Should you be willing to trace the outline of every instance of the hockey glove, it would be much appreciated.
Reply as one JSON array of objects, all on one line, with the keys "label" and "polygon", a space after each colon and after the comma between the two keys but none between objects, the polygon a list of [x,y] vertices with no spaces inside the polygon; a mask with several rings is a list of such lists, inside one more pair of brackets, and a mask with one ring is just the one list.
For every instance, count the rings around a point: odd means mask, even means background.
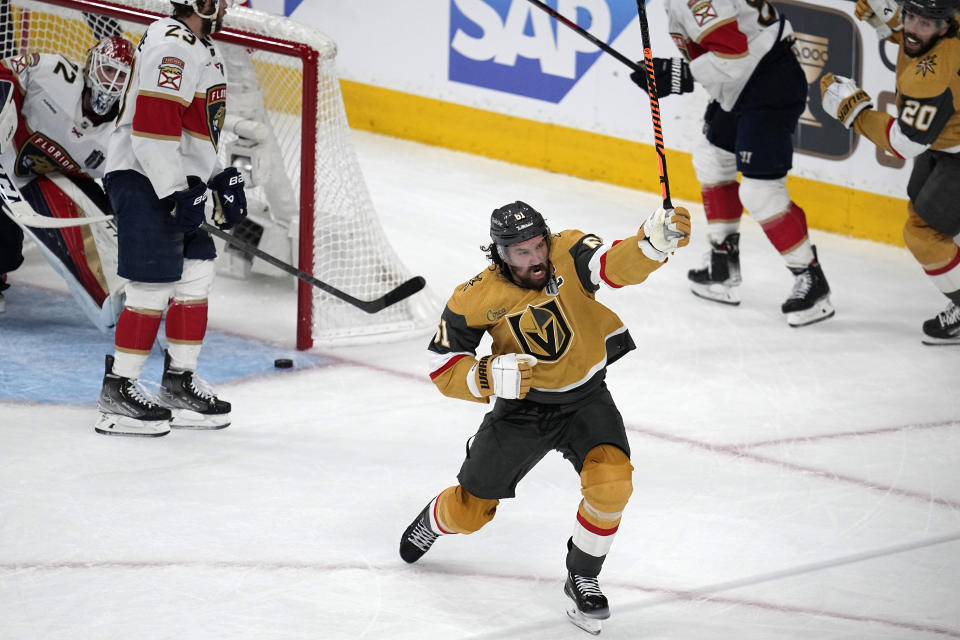
[{"label": "hockey glove", "polygon": [[897,11],[897,4],[895,0],[858,0],[855,9],[855,14],[858,19],[865,21],[876,29],[879,39],[886,39],[894,32],[902,29]]},{"label": "hockey glove", "polygon": [[204,220],[204,204],[206,200],[206,186],[198,176],[187,176],[188,188],[175,192],[163,200],[170,206],[171,212],[168,222],[177,229],[184,232],[195,231]]},{"label": "hockey glove", "polygon": [[[694,91],[694,80],[688,64],[680,58],[653,58],[654,73],[658,98],[662,98],[668,95],[688,93]],[[641,69],[631,73],[630,77],[642,90],[647,90],[647,72],[644,59],[637,62]]]},{"label": "hockey glove", "polygon": [[213,196],[213,220],[220,229],[226,230],[231,228],[245,218],[247,214],[247,204],[244,189],[244,182],[242,174],[234,167],[228,167],[211,179],[209,183]]},{"label": "hockey glove", "polygon": [[537,359],[533,355],[510,353],[495,357],[485,356],[479,359],[467,375],[472,381],[471,388],[475,388],[482,398],[492,395],[505,399],[523,399],[530,388],[532,377],[532,367],[537,364]]},{"label": "hockey glove", "polygon": [[660,207],[650,215],[640,228],[638,245],[647,257],[661,262],[671,253],[683,246],[689,244],[691,228],[690,213],[682,207],[666,210]]},{"label": "hockey glove", "polygon": [[831,73],[827,73],[821,79],[820,84],[823,108],[826,113],[840,121],[848,129],[852,127],[857,116],[864,110],[873,107],[872,99],[865,91],[859,88],[853,80],[840,76],[835,76]]}]

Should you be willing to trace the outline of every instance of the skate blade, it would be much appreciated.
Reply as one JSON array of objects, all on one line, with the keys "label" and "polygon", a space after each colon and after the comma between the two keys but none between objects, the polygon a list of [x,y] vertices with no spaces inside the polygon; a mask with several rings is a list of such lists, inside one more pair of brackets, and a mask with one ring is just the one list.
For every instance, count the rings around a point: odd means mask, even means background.
[{"label": "skate blade", "polygon": [[133,437],[160,437],[166,435],[170,432],[170,424],[166,421],[141,421],[122,416],[101,413],[95,425],[95,431],[100,434]]},{"label": "skate blade", "polygon": [[802,327],[822,321],[834,316],[835,311],[827,298],[818,301],[812,308],[802,311],[792,312],[785,314],[787,323],[792,327]]},{"label": "skate blade", "polygon": [[741,303],[739,292],[736,288],[717,283],[707,285],[696,283],[690,283],[692,293],[701,298],[721,303],[735,306]]},{"label": "skate blade", "polygon": [[219,430],[227,427],[231,424],[230,419],[230,414],[206,415],[194,411],[183,409],[171,409],[173,416],[169,426],[174,429],[193,430]]},{"label": "skate blade", "polygon": [[574,607],[566,611],[569,618],[572,623],[583,630],[593,635],[599,635],[602,630],[602,624],[600,619],[592,618],[585,616],[578,608]]},{"label": "skate blade", "polygon": [[931,346],[939,346],[960,345],[960,336],[949,338],[940,338],[928,336],[925,335],[922,339],[923,344]]}]

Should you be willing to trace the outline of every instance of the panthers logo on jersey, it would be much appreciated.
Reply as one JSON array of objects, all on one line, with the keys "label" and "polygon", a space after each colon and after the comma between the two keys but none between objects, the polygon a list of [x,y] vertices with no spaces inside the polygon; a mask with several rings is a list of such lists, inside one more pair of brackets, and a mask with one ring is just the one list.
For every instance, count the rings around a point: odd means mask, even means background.
[{"label": "panthers logo on jersey", "polygon": [[226,84],[222,84],[211,87],[207,92],[206,99],[206,105],[207,123],[210,139],[215,149],[219,149],[219,139],[225,121],[226,109]]},{"label": "panthers logo on jersey", "polygon": [[507,316],[507,320],[514,335],[523,352],[535,356],[538,360],[552,362],[560,360],[569,350],[574,334],[557,299],[552,299],[538,305],[529,305],[521,312]]}]

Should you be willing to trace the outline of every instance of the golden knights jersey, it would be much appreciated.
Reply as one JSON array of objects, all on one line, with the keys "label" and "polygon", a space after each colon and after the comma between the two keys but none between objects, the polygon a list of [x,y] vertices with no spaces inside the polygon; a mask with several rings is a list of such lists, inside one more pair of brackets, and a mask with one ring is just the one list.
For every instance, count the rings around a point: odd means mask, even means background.
[{"label": "golden knights jersey", "polygon": [[731,110],[761,59],[770,51],[777,42],[793,35],[791,26],[768,0],[666,0],[669,31],[676,45],[689,63],[692,75],[727,112]]},{"label": "golden knights jersey", "polygon": [[36,176],[56,171],[73,175],[84,175],[95,178],[103,177],[107,142],[114,128],[113,119],[95,123],[84,116],[81,103],[84,83],[83,69],[58,54],[28,54],[0,61],[0,79],[12,81],[16,88],[15,102],[18,108],[19,124],[14,136],[14,149],[4,150],[2,165],[8,169],[12,168],[17,187],[21,187]]},{"label": "golden knights jersey", "polygon": [[532,385],[525,399],[543,403],[566,403],[577,399],[601,383],[607,366],[635,347],[618,315],[594,299],[602,281],[615,288],[641,282],[663,263],[647,258],[639,249],[636,236],[615,243],[608,249],[599,237],[576,230],[565,230],[552,236],[549,257],[553,277],[543,289],[535,290],[519,287],[492,265],[455,289],[443,312],[438,330],[429,348],[431,355],[431,379],[446,396],[483,402],[488,400],[471,394],[467,379],[468,373],[475,362],[476,348],[486,332],[492,336],[491,354],[495,356],[507,353],[527,353],[537,358],[538,363],[532,370]]},{"label": "golden knights jersey", "polygon": [[110,140],[106,172],[128,169],[139,171],[149,178],[158,197],[162,198],[188,187],[186,176],[195,174],[205,182],[222,169],[218,158],[219,140],[226,114],[226,72],[222,58],[210,38],[197,38],[181,20],[170,17],[151,23],[137,49],[126,94],[123,98],[117,129]]},{"label": "golden knights jersey", "polygon": [[[855,130],[879,146],[904,158],[913,158],[930,149],[952,152],[960,152],[960,56],[960,39],[955,36],[940,38],[931,49],[921,56],[914,58],[909,56],[900,48],[896,65],[898,115],[896,119],[883,112],[865,111],[855,122]],[[888,39],[899,44],[902,40],[902,31],[897,31]]]}]

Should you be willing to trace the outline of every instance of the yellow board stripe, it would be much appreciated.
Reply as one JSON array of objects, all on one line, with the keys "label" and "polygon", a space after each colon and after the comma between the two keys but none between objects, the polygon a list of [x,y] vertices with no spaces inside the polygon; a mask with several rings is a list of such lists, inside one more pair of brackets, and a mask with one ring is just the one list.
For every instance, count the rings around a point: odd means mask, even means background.
[{"label": "yellow board stripe", "polygon": [[[517,164],[656,193],[660,191],[656,152],[653,146],[566,127],[524,119],[341,79],[341,86],[350,127],[484,156]],[[787,183],[793,199],[806,212],[809,226],[819,229],[904,247],[901,231],[907,214],[906,200],[884,196],[803,178],[791,176]],[[667,149],[666,153],[671,194],[676,199],[700,202],[699,186],[693,170],[691,154]],[[669,128],[664,134],[669,144]]]}]

